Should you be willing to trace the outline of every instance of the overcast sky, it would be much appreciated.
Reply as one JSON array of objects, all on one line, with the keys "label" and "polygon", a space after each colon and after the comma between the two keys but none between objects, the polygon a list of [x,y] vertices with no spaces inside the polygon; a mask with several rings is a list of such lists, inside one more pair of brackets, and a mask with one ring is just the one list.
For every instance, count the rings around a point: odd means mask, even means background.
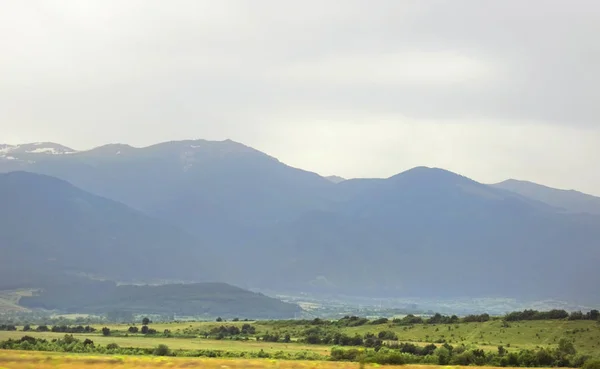
[{"label": "overcast sky", "polygon": [[600,196],[600,1],[546,0],[473,0],[469,1],[393,0],[260,0],[162,1],[142,0],[58,1],[0,0],[0,143],[55,141],[80,150],[115,141],[140,146],[171,140],[199,138],[237,140],[274,156],[288,164],[325,175],[334,174],[346,177],[386,177],[418,165],[443,167],[486,183],[511,178],[526,179],[561,188],[574,188]]}]

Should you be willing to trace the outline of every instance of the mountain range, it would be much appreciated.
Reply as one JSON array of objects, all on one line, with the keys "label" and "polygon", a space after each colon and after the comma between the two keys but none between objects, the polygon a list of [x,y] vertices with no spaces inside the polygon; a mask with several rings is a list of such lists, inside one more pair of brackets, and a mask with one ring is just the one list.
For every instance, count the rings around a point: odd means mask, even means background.
[{"label": "mountain range", "polygon": [[223,281],[245,287],[382,296],[464,297],[503,296],[522,298],[559,298],[598,303],[594,291],[600,280],[596,267],[600,261],[600,215],[597,197],[512,180],[489,186],[443,169],[418,167],[385,179],[362,179],[324,178],[314,173],[293,168],[255,149],[232,141],[193,140],[163,143],[143,148],[112,144],[81,152],[51,142],[13,146],[0,145],[0,173],[0,202],[10,204],[2,214],[0,238],[3,253],[13,255],[7,264],[63,270],[113,279],[173,279],[199,281]]}]

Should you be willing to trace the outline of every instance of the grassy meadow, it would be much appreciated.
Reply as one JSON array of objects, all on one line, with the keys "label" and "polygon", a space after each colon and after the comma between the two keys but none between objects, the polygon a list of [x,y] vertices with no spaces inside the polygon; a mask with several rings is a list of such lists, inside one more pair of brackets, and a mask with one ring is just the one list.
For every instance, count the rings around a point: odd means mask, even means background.
[{"label": "grassy meadow", "polygon": [[[98,331],[92,333],[72,334],[82,340],[88,338],[101,345],[115,343],[122,347],[153,348],[160,344],[165,344],[174,350],[188,350],[207,349],[234,352],[255,351],[296,353],[302,351],[308,351],[323,355],[329,354],[332,345],[316,345],[297,342],[311,325],[295,324],[289,321],[274,321],[228,322],[180,322],[149,324],[159,333],[152,335],[134,334],[128,333],[129,324],[93,325]],[[376,333],[387,330],[395,332],[400,342],[410,342],[418,345],[445,342],[455,346],[462,345],[479,348],[488,351],[497,351],[498,346],[503,346],[509,351],[542,347],[555,347],[562,337],[572,341],[578,353],[594,356],[600,356],[600,324],[594,321],[580,321],[558,320],[526,321],[504,323],[501,319],[486,322],[451,324],[419,324],[404,326],[392,324],[367,324],[355,327],[341,327],[338,331],[352,336],[357,334],[362,336],[369,332]],[[203,338],[202,333],[223,325],[240,327],[244,324],[250,324],[257,329],[255,334],[247,340],[211,339]],[[22,332],[22,327],[18,327],[19,331],[0,331],[0,341],[10,339],[18,339],[25,335],[49,340],[62,338],[65,333],[39,332]],[[288,334],[292,337],[290,343],[257,341],[254,337],[267,333]],[[110,327],[111,335],[105,336],[100,332],[103,327]],[[167,329],[173,337],[167,337],[162,333]]]},{"label": "grassy meadow", "polygon": [[[154,348],[161,344],[166,344],[170,348],[174,350],[195,350],[199,349],[210,350],[216,350],[232,352],[261,351],[261,349],[266,352],[276,352],[295,353],[301,351],[309,351],[323,355],[329,355],[330,347],[319,345],[311,345],[293,342],[289,343],[285,343],[265,342],[253,340],[246,341],[224,340],[220,340],[196,338],[178,338],[174,337],[170,338],[165,337],[161,334],[158,335],[146,336],[140,334],[136,335],[122,336],[104,336],[100,333],[90,333],[86,334],[73,334],[74,337],[83,340],[87,338],[93,340],[95,344],[106,345],[112,343],[116,343],[121,347]],[[62,338],[65,333],[39,332],[0,331],[0,341],[11,339],[19,339],[25,335],[49,340]]]},{"label": "grassy meadow", "polygon": [[[103,369],[112,368],[132,369],[143,368],[147,369],[158,368],[170,368],[175,369],[192,368],[215,369],[261,369],[265,368],[288,369],[359,369],[361,364],[355,363],[319,361],[285,361],[253,359],[229,359],[195,358],[135,357],[116,357],[93,355],[78,355],[59,353],[47,353],[12,351],[0,351],[0,369],[77,369],[82,368]],[[385,366],[389,369],[401,368],[406,369],[423,369],[432,368],[432,366],[420,365],[404,365],[402,366]],[[369,368],[381,367],[378,365],[365,365]],[[469,366],[473,369],[479,369],[479,367]],[[440,368],[455,368],[449,366]]]}]

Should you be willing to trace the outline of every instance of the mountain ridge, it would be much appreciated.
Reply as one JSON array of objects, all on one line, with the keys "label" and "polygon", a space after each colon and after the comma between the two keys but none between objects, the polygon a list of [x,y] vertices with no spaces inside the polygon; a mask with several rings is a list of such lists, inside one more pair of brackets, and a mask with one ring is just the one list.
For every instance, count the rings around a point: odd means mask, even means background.
[{"label": "mountain ridge", "polygon": [[526,197],[547,203],[555,207],[563,209],[568,212],[581,213],[587,213],[600,215],[600,197],[598,197],[575,190],[566,190],[554,188],[529,181],[509,179],[498,183],[490,185],[495,188],[499,188],[514,192]]},{"label": "mountain ridge", "polygon": [[[488,185],[440,168],[416,167],[385,179],[349,179],[336,184],[318,174],[291,167],[260,151],[232,141],[189,140],[163,143],[117,155],[120,147],[110,146],[93,154],[37,155],[35,160],[21,162],[20,168],[65,179],[86,191],[121,202],[140,212],[188,232],[216,255],[227,255],[227,272],[220,279],[247,288],[269,288],[283,290],[344,292],[349,294],[378,293],[383,295],[452,296],[459,294],[481,296],[490,293],[513,297],[566,298],[590,298],[589,289],[600,281],[594,266],[600,263],[600,253],[595,245],[600,238],[600,216],[567,213],[554,206],[509,190]],[[13,169],[15,160],[0,161],[0,172]],[[553,270],[564,270],[560,276]]]}]

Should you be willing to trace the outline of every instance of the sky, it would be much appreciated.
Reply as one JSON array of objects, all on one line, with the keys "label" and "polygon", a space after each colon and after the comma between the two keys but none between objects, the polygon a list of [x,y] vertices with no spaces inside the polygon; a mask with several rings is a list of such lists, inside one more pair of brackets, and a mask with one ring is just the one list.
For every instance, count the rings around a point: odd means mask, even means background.
[{"label": "sky", "polygon": [[446,168],[487,184],[513,177],[600,196],[600,2],[593,0],[485,0],[246,0],[192,1],[116,0],[0,0],[0,143],[56,142],[81,150],[109,143],[127,143],[137,147],[178,139],[233,139],[265,152],[290,165],[328,175],[355,177],[387,177],[418,165]]}]

